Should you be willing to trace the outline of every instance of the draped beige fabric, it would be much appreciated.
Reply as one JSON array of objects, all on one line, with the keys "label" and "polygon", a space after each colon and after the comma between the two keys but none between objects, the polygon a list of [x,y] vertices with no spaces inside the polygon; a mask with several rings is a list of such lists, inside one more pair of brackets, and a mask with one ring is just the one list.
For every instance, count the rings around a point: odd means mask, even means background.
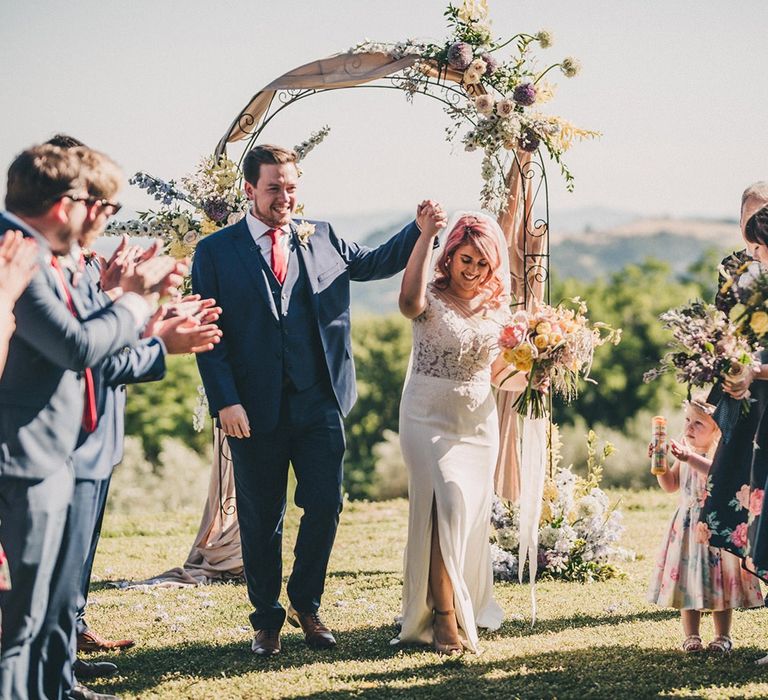
[{"label": "draped beige fabric", "polygon": [[[148,586],[167,588],[178,588],[201,585],[239,577],[243,572],[243,563],[241,550],[240,531],[235,504],[235,491],[234,474],[227,441],[219,429],[214,428],[214,455],[207,499],[197,535],[183,567],[176,567],[146,580],[121,584],[122,588],[134,588]],[[218,461],[221,453],[222,462]]]},{"label": "draped beige fabric", "polygon": [[[544,228],[534,233],[532,208],[534,195],[531,179],[525,177],[530,173],[531,153],[518,150],[507,177],[507,185],[509,190],[507,208],[499,217],[498,222],[504,233],[507,241],[512,279],[512,292],[518,300],[525,297],[525,286],[528,285],[527,308],[542,299],[546,277],[535,269],[526,272],[526,255],[540,255],[545,251],[548,232]],[[498,495],[510,501],[517,501],[520,496],[518,422],[518,415],[513,406],[520,392],[498,391],[497,398],[500,432],[500,448],[495,474],[495,490]]]},{"label": "draped beige fabric", "polygon": [[[420,57],[412,55],[396,59],[385,53],[371,52],[367,53],[342,53],[309,63],[292,70],[273,81],[255,95],[234,120],[217,146],[216,154],[223,153],[227,144],[247,138],[269,108],[277,92],[281,90],[315,89],[319,90],[347,88],[365,84],[397,73],[413,65]],[[463,72],[448,69],[439,72],[435,61],[423,62],[425,75],[460,84]],[[485,92],[480,86],[471,86],[471,94]]]}]

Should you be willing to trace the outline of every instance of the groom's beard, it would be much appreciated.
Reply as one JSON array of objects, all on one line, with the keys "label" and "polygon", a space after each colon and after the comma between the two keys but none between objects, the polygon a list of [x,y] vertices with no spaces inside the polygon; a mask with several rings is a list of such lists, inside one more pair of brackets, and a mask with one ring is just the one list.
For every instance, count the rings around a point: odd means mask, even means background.
[{"label": "groom's beard", "polygon": [[252,203],[252,208],[251,212],[258,220],[271,227],[276,228],[291,223],[293,210],[289,208],[286,212],[276,211],[272,208],[262,211],[254,200]]}]

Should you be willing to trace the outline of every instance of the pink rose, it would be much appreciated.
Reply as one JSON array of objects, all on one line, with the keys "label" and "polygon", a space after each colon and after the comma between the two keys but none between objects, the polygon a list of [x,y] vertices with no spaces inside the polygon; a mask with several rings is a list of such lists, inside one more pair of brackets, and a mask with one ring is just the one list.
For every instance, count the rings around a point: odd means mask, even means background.
[{"label": "pink rose", "polygon": [[748,485],[744,484],[737,492],[735,497],[741,508],[748,509],[750,502],[750,490]]},{"label": "pink rose", "polygon": [[750,494],[749,504],[748,508],[750,513],[756,516],[759,516],[761,512],[763,503],[764,490],[760,489],[756,489]]},{"label": "pink rose", "polygon": [[731,534],[729,538],[732,543],[737,547],[742,548],[747,544],[747,527],[746,523],[740,523],[734,530]]},{"label": "pink rose", "polygon": [[499,340],[501,346],[506,348],[513,349],[517,347],[524,338],[526,334],[526,327],[520,324],[515,324],[506,326],[502,329]]},{"label": "pink rose", "polygon": [[707,524],[703,522],[698,522],[695,529],[696,541],[701,544],[708,544],[711,538],[711,533],[709,528]]}]

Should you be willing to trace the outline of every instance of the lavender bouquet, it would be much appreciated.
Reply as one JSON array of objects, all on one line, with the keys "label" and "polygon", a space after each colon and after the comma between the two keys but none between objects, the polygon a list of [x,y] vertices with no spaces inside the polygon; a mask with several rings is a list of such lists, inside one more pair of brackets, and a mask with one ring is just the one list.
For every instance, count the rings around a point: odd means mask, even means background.
[{"label": "lavender bouquet", "polygon": [[[660,319],[666,329],[673,333],[669,351],[661,358],[659,366],[644,373],[644,381],[649,382],[668,372],[674,372],[677,380],[691,387],[702,387],[721,384],[728,377],[736,377],[754,367],[756,354],[762,349],[753,338],[741,333],[738,325],[723,311],[710,304],[698,300],[661,314]],[[727,442],[734,427],[739,414],[748,412],[750,405],[749,396],[739,402],[725,395],[720,401],[715,417],[723,432],[723,439]]]}]

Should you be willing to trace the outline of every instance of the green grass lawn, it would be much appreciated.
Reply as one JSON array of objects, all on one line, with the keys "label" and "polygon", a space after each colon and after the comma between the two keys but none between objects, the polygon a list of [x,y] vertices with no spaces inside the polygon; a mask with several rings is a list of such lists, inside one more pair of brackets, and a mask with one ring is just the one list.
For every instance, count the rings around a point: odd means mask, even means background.
[{"label": "green grass lawn", "polygon": [[[284,627],[282,654],[271,660],[258,659],[250,651],[249,607],[244,584],[231,584],[184,590],[117,591],[107,583],[119,579],[143,579],[183,562],[197,527],[198,513],[108,517],[95,566],[89,621],[94,628],[109,637],[133,636],[138,644],[117,658],[121,675],[91,686],[128,698],[386,698],[632,698],[664,696],[706,698],[768,697],[768,671],[752,664],[768,647],[768,617],[763,610],[737,612],[733,631],[736,650],[730,658],[684,655],[678,649],[681,636],[677,611],[652,607],[645,602],[645,591],[656,549],[674,504],[674,497],[655,492],[611,492],[611,498],[620,498],[627,528],[622,544],[638,553],[637,561],[623,564],[627,577],[599,584],[538,583],[539,617],[534,629],[530,624],[530,590],[527,585],[497,584],[495,592],[508,617],[498,632],[481,634],[485,653],[445,660],[424,647],[391,647],[388,642],[397,633],[392,619],[399,612],[402,558],[407,516],[407,502],[350,503],[345,507],[330,567],[322,611],[325,620],[337,634],[338,648],[328,652],[309,651],[294,628]],[[286,526],[285,561],[289,571],[298,513],[292,509]],[[711,619],[705,618],[703,628],[705,643],[712,635]]]}]

